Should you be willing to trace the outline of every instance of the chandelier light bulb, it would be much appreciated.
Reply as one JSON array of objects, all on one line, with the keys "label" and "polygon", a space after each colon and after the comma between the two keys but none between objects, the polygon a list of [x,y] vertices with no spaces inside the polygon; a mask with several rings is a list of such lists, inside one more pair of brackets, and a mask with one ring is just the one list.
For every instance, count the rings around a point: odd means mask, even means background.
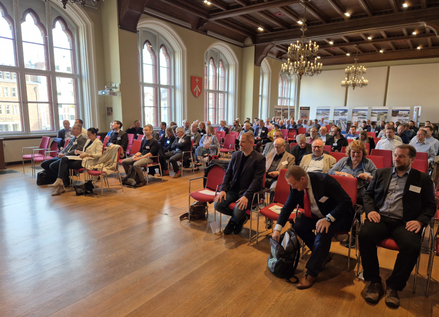
[{"label": "chandelier light bulb", "polygon": [[358,66],[357,60],[355,57],[355,62],[353,66],[348,66],[345,70],[346,75],[345,79],[341,81],[341,86],[344,87],[348,87],[352,86],[353,90],[357,86],[361,88],[368,85],[368,80],[363,77],[365,76],[363,76],[366,72],[366,68],[363,66]]}]

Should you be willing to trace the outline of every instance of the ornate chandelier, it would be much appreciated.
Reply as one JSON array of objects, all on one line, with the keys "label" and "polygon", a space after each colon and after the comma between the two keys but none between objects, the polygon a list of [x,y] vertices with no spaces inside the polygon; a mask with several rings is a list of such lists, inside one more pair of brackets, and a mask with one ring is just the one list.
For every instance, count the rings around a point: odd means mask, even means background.
[{"label": "ornate chandelier", "polygon": [[361,88],[368,85],[368,80],[363,77],[363,76],[366,72],[366,68],[363,66],[359,66],[357,62],[357,58],[355,58],[354,61],[354,65],[351,66],[346,68],[345,71],[346,76],[345,80],[342,80],[341,85],[343,87],[347,87],[352,86],[353,90],[357,85]]},{"label": "ornate chandelier", "polygon": [[[281,69],[282,73],[292,76],[295,74],[297,75],[299,80],[301,80],[302,76],[305,75],[311,76],[320,74],[322,71],[322,63],[316,61],[321,57],[318,56],[318,52],[319,46],[317,43],[307,39],[305,35],[306,29],[307,31],[306,16],[301,20],[302,24],[301,30],[302,34],[301,38],[295,44],[291,43],[288,49],[288,53],[287,54],[288,58],[287,62],[282,64],[282,68]],[[305,15],[306,13],[306,5],[305,7]]]},{"label": "ornate chandelier", "polygon": [[[66,4],[70,2],[72,4],[77,3],[83,6],[84,6],[88,3],[89,3],[95,7],[96,7],[101,0],[59,0],[63,5],[63,8],[66,9]],[[49,0],[44,0],[47,1]],[[102,0],[103,1],[105,0]]]}]

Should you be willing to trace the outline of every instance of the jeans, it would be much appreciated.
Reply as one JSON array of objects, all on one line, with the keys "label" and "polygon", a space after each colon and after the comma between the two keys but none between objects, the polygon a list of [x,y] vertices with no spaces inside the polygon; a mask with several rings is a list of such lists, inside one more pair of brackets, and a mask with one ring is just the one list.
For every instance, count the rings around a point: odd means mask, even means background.
[{"label": "jeans", "polygon": [[133,158],[128,158],[122,161],[122,165],[125,171],[126,175],[130,178],[136,179],[135,178],[136,173],[139,179],[141,183],[145,180],[142,168],[143,167],[153,162],[152,159],[148,158],[143,158],[139,160],[134,162]]},{"label": "jeans", "polygon": [[315,234],[313,231],[316,227],[316,223],[321,219],[311,218],[302,215],[297,218],[294,225],[294,229],[298,235],[312,252],[311,256],[306,264],[307,274],[313,277],[317,277],[322,270],[322,266],[329,253],[332,239],[337,232],[341,231],[342,223],[337,220],[330,225],[328,229],[328,233],[324,232]]},{"label": "jeans", "polygon": [[230,191],[226,192],[226,199],[218,203],[216,201],[214,204],[214,208],[219,212],[226,215],[231,216],[231,220],[237,224],[241,222],[246,216],[246,211],[251,209],[251,203],[253,203],[249,200],[247,207],[243,209],[239,209],[237,204],[236,204],[234,209],[232,210],[228,207],[230,204],[236,202],[240,197],[238,193],[234,191]]},{"label": "jeans", "polygon": [[195,152],[195,157],[196,161],[198,161],[198,157],[202,156],[209,153],[209,150],[203,147],[204,146],[201,146],[197,147],[197,148]]},{"label": "jeans", "polygon": [[61,158],[57,157],[43,162],[40,166],[50,175],[55,176],[64,180],[64,185],[69,185],[69,169],[78,169],[82,168],[82,160],[70,160],[65,156]]},{"label": "jeans", "polygon": [[399,247],[399,251],[392,274],[386,281],[387,286],[398,291],[403,290],[417,261],[421,247],[421,231],[418,233],[411,232],[405,229],[405,223],[401,220],[395,220],[381,216],[381,221],[377,223],[366,220],[359,233],[359,243],[360,253],[364,270],[364,280],[376,283],[381,283],[379,264],[377,254],[377,244],[387,238],[393,238]]}]

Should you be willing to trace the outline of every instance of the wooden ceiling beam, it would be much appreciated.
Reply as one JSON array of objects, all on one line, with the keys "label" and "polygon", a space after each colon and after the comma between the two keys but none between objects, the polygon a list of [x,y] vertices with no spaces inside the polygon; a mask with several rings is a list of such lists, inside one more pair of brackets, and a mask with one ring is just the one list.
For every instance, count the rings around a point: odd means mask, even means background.
[{"label": "wooden ceiling beam", "polygon": [[411,49],[413,49],[413,45],[411,41],[412,40],[409,40],[407,41]]},{"label": "wooden ceiling beam", "polygon": [[300,17],[289,8],[287,7],[278,7],[277,9],[296,22],[296,23],[301,20],[301,17]]},{"label": "wooden ceiling beam", "polygon": [[227,21],[212,21],[209,23],[213,23],[221,26],[230,30],[238,33],[242,35],[247,37],[252,35],[252,32],[243,28],[237,24],[229,20]]},{"label": "wooden ceiling beam", "polygon": [[345,36],[341,36],[342,39],[347,43],[349,43],[350,42],[348,38]]},{"label": "wooden ceiling beam", "polygon": [[380,47],[379,49],[375,44],[371,44],[371,45],[377,53],[378,52],[380,51]]},{"label": "wooden ceiling beam", "polygon": [[227,4],[226,4],[220,0],[209,0],[212,4],[213,5],[218,8],[224,11],[227,10]]},{"label": "wooden ceiling beam", "polygon": [[391,47],[394,52],[396,49],[393,43],[392,42],[388,42],[388,43]]},{"label": "wooden ceiling beam", "polygon": [[258,3],[253,5],[249,5],[244,7],[233,9],[228,10],[223,12],[215,13],[211,14],[209,19],[212,21],[215,20],[223,19],[251,13],[256,12],[263,11],[268,9],[277,7],[284,6],[300,2],[300,0],[275,0],[270,2]]},{"label": "wooden ceiling beam", "polygon": [[247,2],[244,0],[235,0],[237,3],[243,6],[247,6]]},{"label": "wooden ceiling beam", "polygon": [[361,54],[363,54],[363,52],[359,47],[358,45],[354,45],[353,48],[358,52]]},{"label": "wooden ceiling beam", "polygon": [[307,11],[311,14],[321,22],[324,24],[328,22],[326,20],[322,15],[311,3],[308,3],[305,5],[301,2],[299,3],[304,9],[306,5],[306,12]]},{"label": "wooden ceiling beam", "polygon": [[346,12],[346,11],[340,4],[335,2],[337,0],[326,0],[338,14],[342,17],[346,19],[347,18],[344,13]]},{"label": "wooden ceiling beam", "polygon": [[430,49],[432,47],[432,43],[431,38],[427,38],[428,46]]},{"label": "wooden ceiling beam", "polygon": [[204,8],[200,8],[199,6],[193,6],[190,2],[186,3],[181,3],[180,1],[182,0],[161,0],[164,2],[180,9],[181,10],[186,12],[192,15],[194,15],[200,18],[206,19],[210,18],[209,17],[208,11],[204,10]]},{"label": "wooden ceiling beam", "polygon": [[262,12],[257,12],[256,14],[263,18],[280,27],[286,30],[290,28],[290,26],[286,23],[285,23],[281,20],[276,18],[276,17],[271,15],[271,13],[264,11],[260,11]]},{"label": "wooden ceiling beam", "polygon": [[404,36],[407,36],[408,34],[408,32],[406,28],[404,28],[402,29]]},{"label": "wooden ceiling beam", "polygon": [[270,31],[272,29],[263,23],[256,21],[250,17],[245,15],[241,15],[243,16],[235,17],[242,20],[251,25],[253,25],[256,29],[259,27],[263,27],[265,30]]},{"label": "wooden ceiling beam", "polygon": [[360,5],[365,12],[366,12],[368,16],[372,16],[373,14],[372,9],[371,11],[370,7],[366,1],[367,0],[357,0]]},{"label": "wooden ceiling beam", "polygon": [[383,37],[383,38],[387,38],[388,37],[385,31],[382,31],[380,32]]},{"label": "wooden ceiling beam", "polygon": [[[363,33],[367,34],[390,28],[400,27],[402,28],[409,25],[424,22],[428,24],[431,21],[436,21],[439,14],[439,7],[434,7],[427,9],[422,9],[411,11],[406,11],[384,15],[368,17],[369,18],[352,19],[345,21],[332,23],[324,25],[309,26],[305,36],[314,40],[331,37],[336,38],[342,35],[349,36]],[[259,34],[256,39],[257,43],[273,42],[280,43],[287,43],[300,37],[301,33],[299,29],[295,30],[286,30],[278,31],[267,34]]]},{"label": "wooden ceiling beam", "polygon": [[330,53],[330,50],[326,49],[320,49],[320,51],[322,51],[331,56],[335,56],[334,55],[331,51]]},{"label": "wooden ceiling beam", "polygon": [[421,5],[422,9],[426,9],[427,7],[427,0],[421,0]]},{"label": "wooden ceiling beam", "polygon": [[395,13],[399,11],[398,4],[397,5],[396,0],[388,0],[390,4],[391,5],[393,10]]}]

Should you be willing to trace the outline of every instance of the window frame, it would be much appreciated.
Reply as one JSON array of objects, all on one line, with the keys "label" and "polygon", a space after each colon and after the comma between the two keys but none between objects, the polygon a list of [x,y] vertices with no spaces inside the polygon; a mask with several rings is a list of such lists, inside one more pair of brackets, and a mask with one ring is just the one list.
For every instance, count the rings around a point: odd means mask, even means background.
[{"label": "window frame", "polygon": [[291,77],[285,74],[280,73],[278,79],[278,105],[282,110],[282,115],[284,114],[285,106],[288,111],[288,115],[291,116],[291,111],[293,110],[295,111],[294,89],[297,84],[295,76]]}]

